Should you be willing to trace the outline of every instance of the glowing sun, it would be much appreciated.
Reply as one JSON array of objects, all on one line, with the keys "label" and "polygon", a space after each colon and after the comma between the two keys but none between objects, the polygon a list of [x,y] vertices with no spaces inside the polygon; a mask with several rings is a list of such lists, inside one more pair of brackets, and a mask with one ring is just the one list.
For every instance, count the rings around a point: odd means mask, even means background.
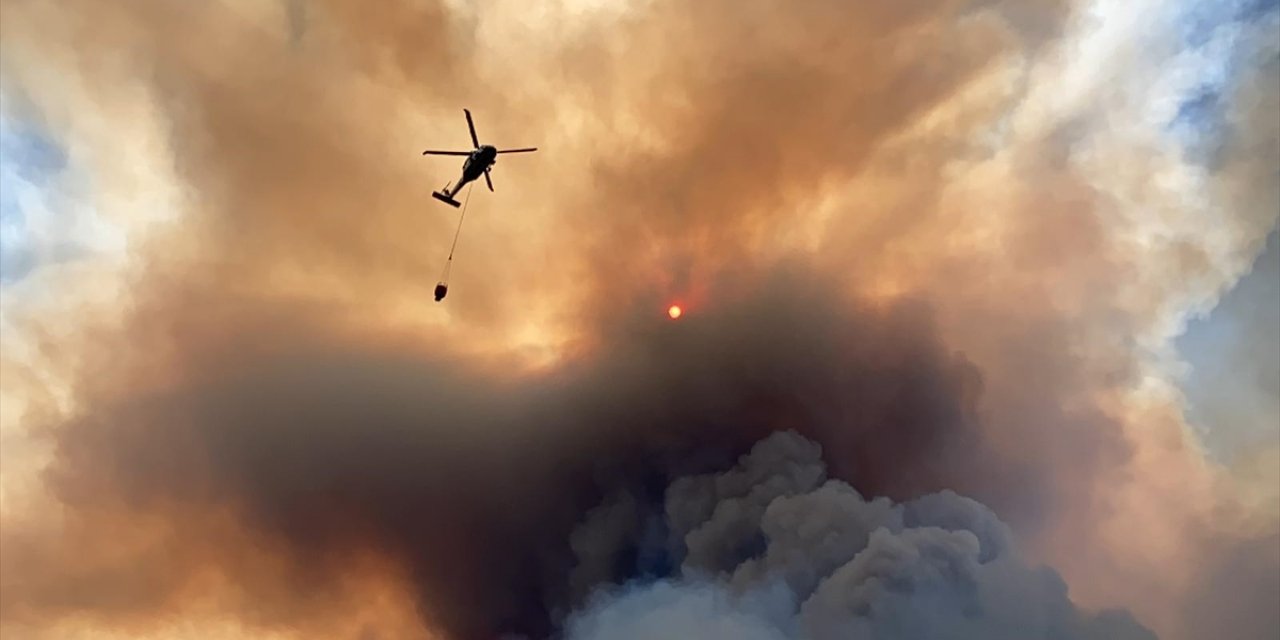
[{"label": "glowing sun", "polygon": [[681,316],[683,312],[682,308],[678,305],[673,304],[668,308],[667,313],[671,319],[677,319]]}]

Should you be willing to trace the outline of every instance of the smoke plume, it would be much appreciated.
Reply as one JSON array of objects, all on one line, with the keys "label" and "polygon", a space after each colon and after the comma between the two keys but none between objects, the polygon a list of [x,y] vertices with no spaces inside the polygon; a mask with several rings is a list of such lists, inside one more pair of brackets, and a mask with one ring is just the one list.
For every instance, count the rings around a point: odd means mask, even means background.
[{"label": "smoke plume", "polygon": [[598,592],[584,611],[570,616],[567,639],[688,637],[786,639],[887,638],[1067,638],[1146,639],[1155,637],[1122,611],[1083,616],[1068,599],[1065,585],[1053,570],[1026,567],[1011,545],[1011,534],[987,507],[949,491],[929,494],[900,505],[883,498],[868,501],[842,480],[826,480],[818,445],[791,432],[779,432],[759,442],[727,473],[679,478],[666,492],[665,511],[672,543],[656,552],[682,557],[678,578]]},{"label": "smoke plume", "polygon": [[[970,405],[978,382],[970,364],[941,348],[919,306],[855,313],[821,293],[829,288],[811,273],[782,271],[745,301],[724,303],[675,327],[650,321],[611,338],[608,354],[568,365],[549,375],[514,375],[481,370],[465,359],[406,354],[393,347],[353,351],[330,336],[308,336],[291,322],[245,317],[209,326],[220,342],[225,326],[257,326],[254,349],[242,344],[205,349],[195,378],[149,394],[97,405],[97,410],[60,426],[58,458],[49,478],[61,501],[96,525],[104,491],[131,513],[164,515],[174,509],[230,513],[265,543],[285,570],[262,575],[235,547],[189,556],[205,522],[179,522],[156,543],[180,560],[177,575],[135,576],[132,563],[114,568],[111,580],[138,581],[135,591],[81,594],[111,600],[79,602],[59,587],[59,575],[74,585],[81,567],[94,564],[95,547],[45,558],[49,591],[27,585],[6,595],[10,614],[86,606],[151,611],[206,563],[238,562],[277,591],[315,599],[346,574],[346,554],[383,553],[403,565],[429,623],[464,637],[510,630],[542,634],[579,597],[615,578],[615,551],[595,559],[604,569],[589,567],[600,538],[624,541],[641,535],[634,513],[589,510],[600,497],[645,490],[678,474],[723,463],[774,429],[796,428],[843,446],[850,479],[877,491],[903,495],[960,484],[948,478],[948,461],[960,469],[1010,465],[982,447]],[[668,505],[671,530],[690,539],[688,562],[715,570],[742,554],[741,544],[774,498],[807,488],[826,476],[812,443],[798,442],[792,455],[809,457],[807,473],[762,486],[752,469],[708,486],[675,482]],[[256,598],[248,604],[277,623],[298,624],[310,611],[291,612]],[[582,518],[601,531],[586,537],[572,531]],[[1025,502],[1042,498],[1035,484],[1022,484]]]},{"label": "smoke plume", "polygon": [[[1115,30],[1131,15],[1162,16],[1153,2],[1122,3],[1107,20],[1068,0],[712,2],[666,0],[455,3],[441,0],[192,3],[0,0],[0,65],[5,117],[34,123],[67,154],[68,207],[123,229],[119,252],[39,269],[5,290],[3,383],[5,458],[0,620],[5,632],[42,639],[87,635],[316,638],[646,637],[655,633],[752,638],[957,637],[1190,638],[1210,619],[1241,635],[1266,629],[1259,596],[1238,616],[1236,593],[1274,593],[1273,522],[1258,522],[1202,451],[1182,415],[1170,338],[1242,274],[1277,221],[1274,11],[1214,36],[1250,60],[1248,77],[1224,89],[1214,158],[1192,158],[1166,132],[1191,64],[1154,17],[1143,35]],[[460,168],[419,151],[470,146],[461,107],[472,108],[482,142],[541,149],[497,164],[494,190],[473,193],[444,304],[430,301],[459,219],[429,196]],[[662,313],[674,301],[686,309],[678,323]]]}]

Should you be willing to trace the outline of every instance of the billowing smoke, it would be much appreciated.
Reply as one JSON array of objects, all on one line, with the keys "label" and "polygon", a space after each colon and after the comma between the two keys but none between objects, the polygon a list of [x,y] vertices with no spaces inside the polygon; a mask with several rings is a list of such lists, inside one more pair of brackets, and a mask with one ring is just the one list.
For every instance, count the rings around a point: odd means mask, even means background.
[{"label": "billowing smoke", "polygon": [[[752,455],[761,464],[713,481],[680,479],[672,485],[663,525],[644,511],[676,476],[723,467],[769,432],[794,428],[829,443],[845,465],[844,477],[871,492],[905,496],[954,486],[1009,499],[1009,506],[1052,500],[1047,486],[1026,482],[1005,486],[1019,467],[983,445],[972,403],[981,383],[971,364],[939,345],[925,308],[915,304],[874,311],[829,296],[830,283],[808,268],[781,265],[744,300],[723,299],[699,316],[674,325],[655,315],[609,337],[610,350],[543,374],[503,374],[479,369],[467,359],[407,354],[393,348],[351,350],[332,336],[310,336],[272,318],[235,318],[236,333],[222,337],[227,320],[211,328],[220,347],[205,350],[199,374],[151,394],[98,404],[95,412],[62,425],[50,484],[86,527],[118,526],[118,511],[165,520],[183,512],[227,514],[276,559],[266,565],[211,535],[204,516],[145,532],[172,562],[161,575],[139,574],[132,563],[102,568],[96,544],[74,551],[14,534],[5,543],[23,553],[5,557],[41,568],[40,578],[12,566],[23,582],[5,593],[7,614],[18,619],[86,607],[132,615],[162,608],[203,572],[235,565],[234,579],[254,594],[241,613],[274,624],[302,624],[316,610],[293,602],[325,602],[363,552],[381,555],[400,565],[427,626],[465,637],[503,632],[551,633],[560,618],[600,587],[633,576],[618,569],[628,547],[647,558],[645,542],[673,535],[689,540],[684,558],[659,553],[653,568],[676,561],[707,571],[725,571],[747,553],[772,499],[813,489],[828,475],[812,442],[785,440],[791,448]],[[75,586],[88,579],[117,581],[129,588],[82,592]],[[794,459],[808,463],[792,475],[763,478]],[[277,602],[257,591],[268,584]]]},{"label": "billowing smoke", "polygon": [[[2,116],[31,124],[67,155],[55,208],[122,228],[115,252],[37,268],[4,291],[0,623],[6,636],[353,638],[622,637],[630,630],[747,637],[1126,637],[1266,634],[1275,580],[1274,521],[1254,518],[1202,451],[1183,417],[1169,341],[1189,312],[1206,307],[1243,272],[1277,221],[1277,12],[1264,6],[1204,40],[1246,61],[1240,80],[1219,87],[1211,158],[1190,155],[1170,124],[1202,61],[1173,41],[1162,2],[657,0],[464,3],[440,0],[188,3],[0,0]],[[418,151],[469,145],[461,108],[475,112],[482,142],[541,147],[494,168],[495,192],[475,191],[445,304],[430,301],[458,218],[428,195],[459,170]],[[677,323],[661,313],[674,300],[687,310]]]},{"label": "billowing smoke", "polygon": [[[667,538],[636,534],[612,550],[616,557],[675,559],[678,572],[595,592],[584,610],[569,615],[566,637],[573,640],[664,638],[855,639],[969,639],[1032,638],[1144,640],[1156,637],[1123,612],[1082,615],[1069,600],[1065,584],[1052,569],[1027,567],[1014,549],[1011,533],[987,507],[949,491],[925,495],[901,505],[884,498],[869,500],[843,481],[827,479],[820,446],[792,432],[779,432],[759,442],[728,472],[679,478],[668,488],[659,527],[666,526]],[[588,521],[576,535],[608,543],[620,540],[610,519]],[[634,510],[637,503],[631,498],[607,507],[611,510]],[[595,548],[587,561],[598,562],[602,554]],[[634,514],[625,521],[641,522]]]}]

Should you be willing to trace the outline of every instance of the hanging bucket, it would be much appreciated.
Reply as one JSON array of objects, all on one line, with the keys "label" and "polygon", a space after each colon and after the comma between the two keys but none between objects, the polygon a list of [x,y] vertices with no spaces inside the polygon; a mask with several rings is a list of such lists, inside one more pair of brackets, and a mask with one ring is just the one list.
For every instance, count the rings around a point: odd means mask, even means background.
[{"label": "hanging bucket", "polygon": [[439,302],[446,296],[448,288],[446,282],[441,282],[436,285],[434,291],[434,295],[435,301]]}]

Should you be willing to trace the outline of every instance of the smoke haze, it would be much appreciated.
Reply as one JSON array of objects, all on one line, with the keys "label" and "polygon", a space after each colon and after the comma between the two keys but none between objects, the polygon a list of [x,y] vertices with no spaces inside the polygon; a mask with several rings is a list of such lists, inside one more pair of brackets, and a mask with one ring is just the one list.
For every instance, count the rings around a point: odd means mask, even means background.
[{"label": "smoke haze", "polygon": [[[1183,416],[1172,337],[1248,269],[1280,212],[1276,11],[1208,38],[1233,42],[1248,71],[1224,92],[1214,158],[1194,158],[1166,132],[1168,105],[1197,64],[1155,24],[1141,35],[1116,30],[1153,3],[1128,3],[1104,16],[1075,2],[556,2],[531,10],[523,3],[382,2],[377,12],[354,2],[0,2],[4,116],[36,121],[88,178],[66,197],[127,232],[121,253],[52,269],[6,289],[3,372],[6,434],[25,454],[6,454],[0,601],[4,629],[29,637],[496,637],[633,638],[673,635],[746,638],[915,637],[1195,638],[1204,630],[1244,639],[1274,633],[1275,527],[1204,454]],[[538,154],[503,158],[494,171],[495,193],[475,193],[444,304],[429,299],[458,218],[428,195],[459,169],[420,150],[468,146],[461,106],[472,108],[482,143],[540,147]],[[663,314],[674,300],[687,311],[677,323]]]}]

